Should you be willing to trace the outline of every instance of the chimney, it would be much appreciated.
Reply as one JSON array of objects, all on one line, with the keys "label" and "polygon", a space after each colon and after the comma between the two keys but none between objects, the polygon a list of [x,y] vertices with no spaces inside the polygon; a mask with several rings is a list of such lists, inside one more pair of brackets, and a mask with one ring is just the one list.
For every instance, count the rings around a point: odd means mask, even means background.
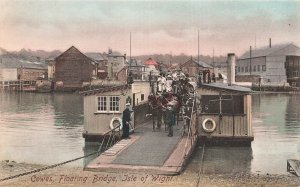
[{"label": "chimney", "polygon": [[227,62],[227,81],[229,86],[233,85],[234,83],[235,85],[235,66],[236,62],[235,55],[234,53],[228,53]]},{"label": "chimney", "polygon": [[271,48],[271,38],[269,38],[269,48]]}]

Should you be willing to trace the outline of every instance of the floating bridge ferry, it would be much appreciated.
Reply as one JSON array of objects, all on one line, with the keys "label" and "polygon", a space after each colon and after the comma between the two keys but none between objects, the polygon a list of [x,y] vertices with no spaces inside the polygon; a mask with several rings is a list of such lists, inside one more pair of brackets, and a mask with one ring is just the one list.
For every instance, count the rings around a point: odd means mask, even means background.
[{"label": "floating bridge ferry", "polygon": [[[147,82],[136,81],[132,84],[113,86],[107,88],[85,91],[81,93],[84,95],[84,129],[83,136],[87,141],[94,140],[98,141],[102,139],[101,147],[98,149],[103,151],[99,156],[86,166],[85,170],[102,171],[139,170],[162,174],[172,175],[179,174],[183,169],[188,160],[192,154],[197,143],[217,145],[232,144],[238,145],[251,146],[251,142],[254,138],[252,133],[251,116],[251,89],[234,85],[234,74],[235,58],[234,54],[228,54],[228,84],[218,83],[203,83],[199,82],[196,86],[188,81],[188,78],[176,82],[171,92],[157,93],[153,81]],[[131,128],[133,132],[130,139],[121,139],[121,125],[122,113],[125,108],[125,103],[131,103],[133,111]],[[171,103],[173,103],[174,113],[176,117],[176,123],[174,133],[174,137],[168,137],[166,133],[167,129],[166,124],[158,128],[158,122],[163,122],[165,106]],[[105,137],[109,137],[106,145],[104,145]]]},{"label": "floating bridge ferry", "polygon": [[[185,103],[181,103],[181,107],[186,107],[186,102],[194,93],[195,110],[197,117],[197,134],[199,141],[214,144],[233,143],[249,145],[254,138],[252,132],[251,117],[251,89],[235,85],[234,78],[235,57],[234,54],[228,54],[228,84],[220,83],[202,83],[197,86],[191,85],[194,88],[193,93],[184,94],[184,91],[177,90],[175,95],[182,99]],[[97,139],[121,123],[122,113],[125,108],[125,104],[129,102],[134,110],[131,127],[133,129],[151,119],[149,117],[151,101],[148,100],[149,96],[154,94],[153,91],[156,84],[152,82],[142,81],[137,81],[132,84],[120,85],[112,86],[101,89],[90,90],[82,92],[84,96],[84,128],[83,137],[87,140]],[[183,119],[184,112],[182,108],[179,113],[178,120]],[[153,114],[152,119],[156,117]]]}]

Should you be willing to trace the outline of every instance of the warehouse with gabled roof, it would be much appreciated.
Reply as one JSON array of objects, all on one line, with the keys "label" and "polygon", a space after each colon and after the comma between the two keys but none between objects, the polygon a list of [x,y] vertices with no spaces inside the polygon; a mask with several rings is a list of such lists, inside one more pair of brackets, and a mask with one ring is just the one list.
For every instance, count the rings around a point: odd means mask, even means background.
[{"label": "warehouse with gabled roof", "polygon": [[293,43],[274,45],[273,47],[270,42],[270,44],[268,47],[264,47],[257,49],[245,52],[239,59],[236,66],[236,72],[237,78],[241,79],[241,77],[246,77],[250,78],[247,80],[255,83],[259,80],[254,78],[259,76],[261,83],[283,85],[288,83],[292,86],[300,86],[299,74],[300,70],[300,48]]}]

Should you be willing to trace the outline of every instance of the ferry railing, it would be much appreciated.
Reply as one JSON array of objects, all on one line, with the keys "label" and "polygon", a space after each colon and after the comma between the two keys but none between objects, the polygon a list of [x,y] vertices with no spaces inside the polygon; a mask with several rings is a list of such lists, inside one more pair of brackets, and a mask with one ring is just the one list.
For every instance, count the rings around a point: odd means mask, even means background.
[{"label": "ferry railing", "polygon": [[[102,136],[102,140],[100,145],[98,149],[98,154],[99,156],[102,150],[103,152],[110,148],[113,144],[119,141],[120,141],[121,137],[121,124],[118,124],[117,126],[103,134]],[[105,141],[105,140],[107,140],[106,144]],[[103,147],[105,147],[104,151],[103,148]],[[118,138],[117,140],[115,139]]]},{"label": "ferry railing", "polygon": [[187,137],[185,144],[184,152],[184,156],[185,158],[188,154],[189,149],[186,148],[188,148],[188,144],[189,140],[191,149],[196,142],[197,141],[195,141],[197,137],[196,130],[196,125],[197,125],[194,119],[194,118],[196,114],[195,108],[196,100],[195,93],[194,95],[192,108],[191,115],[189,116],[185,116],[182,118],[186,120],[185,121],[188,119],[191,121],[189,121]]}]

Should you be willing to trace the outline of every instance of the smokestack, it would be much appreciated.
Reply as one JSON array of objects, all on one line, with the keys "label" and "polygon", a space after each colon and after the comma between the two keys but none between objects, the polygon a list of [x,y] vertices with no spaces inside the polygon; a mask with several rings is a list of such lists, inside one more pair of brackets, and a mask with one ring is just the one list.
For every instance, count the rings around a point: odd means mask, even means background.
[{"label": "smokestack", "polygon": [[271,38],[269,38],[269,48],[271,48]]},{"label": "smokestack", "polygon": [[233,85],[234,83],[235,85],[235,66],[236,62],[235,55],[234,53],[228,53],[227,62],[227,81],[229,86]]}]

